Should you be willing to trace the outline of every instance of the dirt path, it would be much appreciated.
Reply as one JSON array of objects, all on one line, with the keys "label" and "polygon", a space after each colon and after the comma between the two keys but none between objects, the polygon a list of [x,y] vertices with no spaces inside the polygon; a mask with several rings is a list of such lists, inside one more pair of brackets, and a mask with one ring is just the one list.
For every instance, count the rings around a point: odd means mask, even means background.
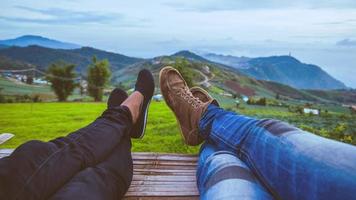
[{"label": "dirt path", "polygon": [[204,79],[205,80],[196,83],[196,84],[201,85],[205,84],[209,84],[211,83],[207,83],[214,77],[214,74],[212,74],[212,78],[210,78],[206,75],[200,71],[195,69],[193,70],[201,74],[202,77],[203,75]]}]

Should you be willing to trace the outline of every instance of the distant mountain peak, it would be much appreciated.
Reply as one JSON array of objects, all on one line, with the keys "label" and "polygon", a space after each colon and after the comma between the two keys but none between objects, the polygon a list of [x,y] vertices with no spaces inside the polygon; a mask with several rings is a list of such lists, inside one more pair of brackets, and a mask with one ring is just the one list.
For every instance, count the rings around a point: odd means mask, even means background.
[{"label": "distant mountain peak", "polygon": [[37,35],[25,35],[21,36],[14,39],[45,39],[50,40],[50,39]]},{"label": "distant mountain peak", "polygon": [[240,70],[244,73],[257,79],[265,80],[269,80],[289,85],[297,88],[304,89],[342,89],[347,87],[341,81],[337,80],[326,72],[320,67],[316,65],[306,64],[291,56],[271,56],[269,57],[262,57],[251,59],[248,63],[250,67],[246,69]]},{"label": "distant mountain peak", "polygon": [[237,69],[244,69],[249,67],[247,63],[251,58],[250,58],[243,56],[239,57],[230,55],[217,54],[213,53],[205,53],[207,54],[202,54],[201,56],[208,60],[230,66]]},{"label": "distant mountain peak", "polygon": [[208,60],[188,50],[182,50],[180,51],[179,51],[171,55],[171,56],[182,57],[186,58],[186,59],[198,61],[209,62]]},{"label": "distant mountain peak", "polygon": [[253,58],[256,59],[263,59],[264,61],[273,62],[280,62],[297,63],[301,63],[298,59],[292,56],[286,55],[278,55],[274,56],[270,56],[266,57]]},{"label": "distant mountain peak", "polygon": [[263,57],[250,58],[210,53],[202,55],[205,58],[214,62],[221,63],[236,69],[247,75],[260,80],[267,80],[289,85],[297,88],[308,89],[332,89],[347,88],[341,81],[337,80],[323,70],[319,66],[303,63],[296,58],[289,55],[279,55]]},{"label": "distant mountain peak", "polygon": [[81,46],[76,44],[64,42],[47,38],[42,36],[34,35],[24,35],[13,39],[1,40],[0,41],[0,45],[13,46],[25,47],[33,45],[56,49],[73,49],[80,48]]}]

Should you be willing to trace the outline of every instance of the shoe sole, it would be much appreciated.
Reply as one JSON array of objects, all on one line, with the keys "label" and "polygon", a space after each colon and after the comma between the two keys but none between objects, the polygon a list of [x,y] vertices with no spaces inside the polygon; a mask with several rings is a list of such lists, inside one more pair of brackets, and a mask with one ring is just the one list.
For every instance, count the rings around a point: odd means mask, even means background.
[{"label": "shoe sole", "polygon": [[[176,119],[176,121],[180,130],[180,133],[183,139],[184,143],[191,146],[191,145],[186,142],[185,137],[183,133],[182,128],[179,121],[177,116],[173,109],[167,102],[167,98],[168,99],[162,91],[162,94],[165,100],[165,102],[167,105],[171,110],[173,112]],[[162,74],[164,70],[163,69],[167,67],[165,67],[161,69],[159,75],[159,81],[161,92],[162,90]],[[175,71],[182,77],[182,76],[179,72],[179,71],[173,68],[173,67],[169,67],[171,68]],[[183,78],[182,79],[185,81]]]},{"label": "shoe sole", "polygon": [[145,133],[145,131],[147,123],[148,113],[151,100],[149,100],[148,104],[147,104],[144,116],[143,128],[139,138],[137,139],[142,139]]},{"label": "shoe sole", "polygon": [[144,110],[143,118],[142,127],[141,127],[138,129],[142,131],[139,134],[135,135],[131,135],[131,138],[138,139],[142,139],[145,133],[145,131],[147,123],[148,113],[151,100],[152,99],[150,99],[145,107],[145,112]]}]

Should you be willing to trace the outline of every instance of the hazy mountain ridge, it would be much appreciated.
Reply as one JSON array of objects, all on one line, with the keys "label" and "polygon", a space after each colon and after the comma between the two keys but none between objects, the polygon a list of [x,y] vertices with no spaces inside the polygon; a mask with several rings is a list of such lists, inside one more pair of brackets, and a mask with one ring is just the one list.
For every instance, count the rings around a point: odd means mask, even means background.
[{"label": "hazy mountain ridge", "polygon": [[215,62],[219,62],[237,69],[243,73],[260,80],[266,80],[278,82],[302,89],[342,89],[347,88],[344,83],[334,78],[318,66],[317,65],[307,64],[301,62],[295,58],[290,56],[276,56],[252,58],[228,56],[213,54],[204,54],[204,58],[210,59]]},{"label": "hazy mountain ridge", "polygon": [[116,53],[108,52],[96,49],[89,47],[83,47],[79,49],[72,49],[68,50],[62,49],[57,49],[47,48],[39,46],[30,46],[26,47],[11,47],[3,49],[0,49],[0,55],[8,58],[37,66],[39,69],[46,70],[49,65],[55,62],[60,61],[64,61],[76,65],[76,71],[85,73],[87,67],[91,62],[92,58],[94,55],[99,59],[108,59],[111,65],[111,69],[114,71],[122,68],[139,61],[143,59],[138,58],[130,57]]},{"label": "hazy mountain ridge", "polygon": [[181,50],[183,51],[179,51],[171,55],[171,56],[176,57],[183,57],[189,60],[205,62],[210,62],[210,60],[208,60],[203,57],[196,54],[187,50]]},{"label": "hazy mountain ridge", "polygon": [[303,63],[293,57],[289,56],[273,56],[269,57],[254,58],[248,61],[250,67],[246,69],[241,69],[242,72],[247,74],[257,79],[268,80],[274,81],[293,86],[294,87],[304,89],[341,89],[346,87],[342,82],[337,80],[330,75],[326,72],[316,65],[308,64]]},{"label": "hazy mountain ridge", "polygon": [[224,64],[235,68],[238,69],[244,69],[249,67],[248,61],[252,59],[244,56],[240,57],[233,56],[229,55],[225,55],[210,53],[206,53],[208,54],[204,54],[201,56],[211,61]]},{"label": "hazy mountain ridge", "polygon": [[49,48],[60,49],[71,49],[80,48],[81,46],[76,44],[58,41],[58,40],[49,39],[41,36],[31,35],[26,35],[12,39],[4,40],[0,40],[0,45],[13,46],[25,47],[27,46],[36,45]]},{"label": "hazy mountain ridge", "polygon": [[4,48],[8,48],[9,46],[1,44],[0,45],[0,49]]}]

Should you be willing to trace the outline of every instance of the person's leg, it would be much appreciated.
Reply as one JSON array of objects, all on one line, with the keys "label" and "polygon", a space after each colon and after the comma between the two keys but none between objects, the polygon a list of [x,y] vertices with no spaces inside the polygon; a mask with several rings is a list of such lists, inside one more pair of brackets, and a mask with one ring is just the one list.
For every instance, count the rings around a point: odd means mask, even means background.
[{"label": "person's leg", "polygon": [[46,199],[61,187],[77,173],[87,167],[94,166],[108,156],[112,151],[120,142],[122,138],[126,136],[130,137],[130,131],[140,114],[144,97],[151,98],[148,96],[136,91],[119,106],[110,107],[96,120],[88,126],[66,136],[48,142],[34,141],[27,142],[19,147],[9,156],[0,160],[0,197],[8,199]]},{"label": "person's leg", "polygon": [[47,198],[71,178],[76,173],[88,166],[93,166],[104,159],[114,148],[121,140],[121,138],[128,134],[132,125],[131,115],[128,108],[122,106],[106,110],[102,116],[86,127],[68,135],[67,137],[58,138],[49,142],[33,141],[27,142],[16,149],[11,155],[0,160],[0,197],[7,199],[43,199]]},{"label": "person's leg", "polygon": [[9,156],[0,160],[0,196],[9,199],[45,199],[59,188],[63,184],[67,181],[76,173],[85,167],[94,165],[105,158],[120,141],[123,136],[130,130],[132,123],[131,117],[129,111],[126,107],[119,107],[114,109],[110,109],[104,112],[103,116],[96,120],[91,124],[71,134],[66,137],[58,138],[49,142],[33,141],[28,142],[22,145],[18,148]]},{"label": "person's leg", "polygon": [[129,187],[132,179],[133,171],[131,152],[131,141],[129,137],[124,137],[121,141],[104,161],[93,167],[89,167],[76,174],[73,178],[60,189],[50,198],[51,200],[76,199],[95,200],[100,199],[111,200],[109,199],[116,200],[121,199],[124,195]]},{"label": "person's leg", "polygon": [[213,105],[209,105],[206,111],[203,115],[200,121],[200,132],[204,138],[220,148],[236,152],[239,156],[250,168],[276,198],[287,199],[355,199],[356,195],[354,191],[356,187],[356,147],[317,136],[313,134],[306,132],[280,121],[267,119],[263,120],[258,120],[234,113],[225,111]]},{"label": "person's leg", "polygon": [[124,95],[117,93],[111,94],[108,100],[108,108],[114,108],[117,106],[123,105],[128,107],[130,111],[134,125],[130,131],[130,135],[125,135],[120,142],[105,160],[95,166],[86,168],[78,173],[67,183],[52,196],[51,199],[121,199],[124,195],[129,187],[132,179],[133,171],[131,152],[131,138],[141,138],[144,134],[149,103],[153,95],[154,89],[154,82],[153,77],[150,71],[144,69],[140,71],[135,87],[135,92],[128,97],[124,102],[116,100]]},{"label": "person's leg", "polygon": [[197,175],[197,184],[200,195],[200,199],[204,200],[213,199],[232,199],[237,200],[241,199],[248,200],[273,199],[272,197],[260,183],[247,166],[233,153],[229,151],[219,150],[213,145],[206,142],[202,145],[199,156]]}]

